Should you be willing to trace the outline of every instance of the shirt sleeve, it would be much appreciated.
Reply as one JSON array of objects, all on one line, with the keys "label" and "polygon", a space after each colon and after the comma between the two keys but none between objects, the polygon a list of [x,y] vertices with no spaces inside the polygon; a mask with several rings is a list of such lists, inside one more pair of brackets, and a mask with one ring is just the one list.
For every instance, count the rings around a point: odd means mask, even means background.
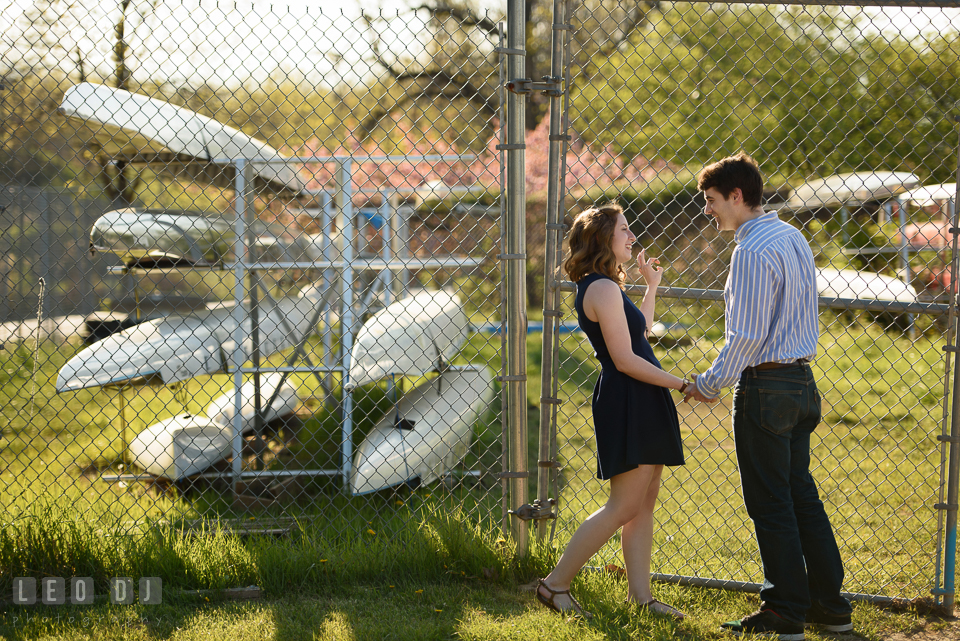
[{"label": "shirt sleeve", "polygon": [[733,253],[725,294],[725,344],[711,367],[697,378],[697,388],[705,397],[712,398],[718,396],[721,389],[736,383],[745,367],[756,365],[755,360],[768,336],[773,319],[774,305],[774,294],[778,286],[778,276],[759,253],[737,249]]}]

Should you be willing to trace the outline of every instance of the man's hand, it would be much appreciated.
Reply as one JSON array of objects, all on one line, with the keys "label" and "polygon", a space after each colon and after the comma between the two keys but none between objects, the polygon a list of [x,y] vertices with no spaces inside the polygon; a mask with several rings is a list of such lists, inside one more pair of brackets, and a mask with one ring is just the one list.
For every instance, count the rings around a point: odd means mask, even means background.
[{"label": "man's hand", "polygon": [[709,398],[703,395],[698,389],[696,381],[697,375],[692,375],[691,378],[692,379],[691,383],[688,387],[683,400],[684,403],[688,402],[691,397],[700,402],[713,403],[718,401],[718,398]]}]

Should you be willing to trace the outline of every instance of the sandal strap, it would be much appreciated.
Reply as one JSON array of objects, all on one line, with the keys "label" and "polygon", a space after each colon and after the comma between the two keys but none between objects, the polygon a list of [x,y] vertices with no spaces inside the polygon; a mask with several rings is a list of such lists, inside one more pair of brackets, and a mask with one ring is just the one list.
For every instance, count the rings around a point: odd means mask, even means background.
[{"label": "sandal strap", "polygon": [[[562,590],[555,590],[551,588],[546,584],[544,579],[538,579],[539,586],[545,588],[551,595],[551,601],[553,597],[560,595],[570,594],[570,589]],[[571,599],[573,598],[571,594]]]}]

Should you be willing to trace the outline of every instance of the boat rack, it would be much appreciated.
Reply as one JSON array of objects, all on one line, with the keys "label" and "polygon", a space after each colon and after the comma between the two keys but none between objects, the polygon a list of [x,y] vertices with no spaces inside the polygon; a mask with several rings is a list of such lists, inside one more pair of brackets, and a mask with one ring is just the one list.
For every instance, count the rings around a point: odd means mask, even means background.
[{"label": "boat rack", "polygon": [[[235,276],[233,312],[236,316],[231,363],[226,372],[233,375],[236,394],[233,421],[232,457],[231,470],[202,473],[188,478],[210,480],[227,479],[232,482],[235,502],[257,500],[242,493],[249,481],[298,478],[342,477],[343,490],[348,492],[353,459],[352,388],[349,381],[353,343],[361,319],[379,300],[388,306],[393,298],[407,293],[410,270],[447,268],[470,269],[480,266],[483,258],[419,258],[408,256],[409,229],[398,202],[407,189],[380,190],[381,204],[376,213],[383,243],[378,257],[355,255],[358,210],[354,208],[353,166],[361,162],[463,161],[467,155],[425,156],[290,157],[279,159],[214,158],[211,163],[233,169],[235,198],[233,262],[199,268],[232,270]],[[317,377],[329,402],[332,398],[333,374],[341,374],[342,395],[340,448],[341,462],[339,469],[315,470],[243,470],[241,416],[243,374],[254,375],[255,437],[261,437],[264,408],[261,404],[260,374],[280,371],[285,379],[292,373],[309,373]],[[250,261],[248,229],[256,220],[254,205],[255,178],[266,164],[333,164],[333,190],[301,190],[296,196],[320,197],[320,209],[304,210],[319,218],[322,259],[313,261]],[[301,337],[285,366],[263,366],[261,359],[258,314],[261,295],[271,297],[259,284],[258,272],[278,269],[320,269],[323,288],[341,286],[335,300],[319,300],[310,327],[314,329],[323,314],[323,363],[313,364],[303,348],[310,333]],[[101,475],[108,482],[136,482],[156,479],[150,474],[125,474]],[[379,271],[365,293],[353,285],[358,272]],[[244,301],[249,301],[251,351],[249,358],[244,349]],[[334,354],[333,326],[338,320],[340,328],[339,356]],[[335,247],[330,233],[333,228],[342,238],[342,248]],[[162,266],[152,270],[198,269],[198,266]],[[112,273],[129,274],[131,270],[147,268],[110,267]],[[252,360],[252,367],[243,367],[247,359]],[[469,471],[463,474],[479,476],[479,472]],[[257,468],[264,462],[258,453]],[[288,332],[293,329],[283,320]],[[267,400],[267,409],[275,399]],[[304,364],[294,365],[299,358]]]}]

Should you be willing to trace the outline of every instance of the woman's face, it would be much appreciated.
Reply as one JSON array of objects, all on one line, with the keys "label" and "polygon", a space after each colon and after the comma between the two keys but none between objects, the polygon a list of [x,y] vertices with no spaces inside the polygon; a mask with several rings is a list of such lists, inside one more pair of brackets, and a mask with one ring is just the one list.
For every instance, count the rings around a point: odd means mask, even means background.
[{"label": "woman's face", "polygon": [[611,242],[611,247],[618,263],[625,264],[630,262],[632,258],[632,247],[637,238],[630,230],[624,214],[620,213],[618,217],[615,230]]}]

